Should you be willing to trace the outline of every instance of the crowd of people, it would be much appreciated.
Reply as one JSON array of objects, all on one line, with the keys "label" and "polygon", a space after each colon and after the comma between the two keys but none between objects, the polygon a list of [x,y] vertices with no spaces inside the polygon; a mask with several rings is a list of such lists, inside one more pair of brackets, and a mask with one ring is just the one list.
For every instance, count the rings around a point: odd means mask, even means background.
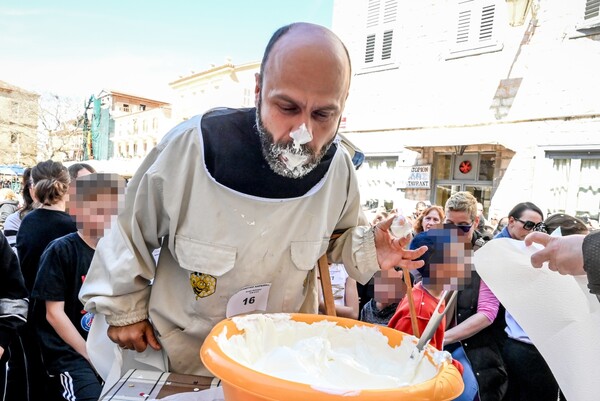
[{"label": "crowd of people", "polygon": [[119,201],[124,192],[124,180],[116,174],[96,173],[91,166],[81,163],[74,164],[68,169],[60,163],[48,160],[25,170],[23,175],[22,190],[23,205],[7,217],[2,235],[2,268],[11,269],[2,275],[2,284],[10,285],[10,291],[1,295],[2,301],[13,293],[19,295],[9,306],[0,308],[10,316],[3,316],[1,321],[9,323],[7,332],[2,331],[2,337],[12,337],[10,342],[1,343],[2,359],[7,365],[3,370],[1,394],[5,400],[98,400],[104,382],[96,373],[87,356],[85,341],[94,315],[86,312],[78,297],[80,288],[87,274],[97,242],[117,212]]},{"label": "crowd of people", "polygon": [[[460,400],[554,401],[563,397],[552,373],[526,333],[504,308],[469,263],[471,253],[499,237],[546,245],[531,257],[535,268],[548,260],[551,269],[570,274],[588,273],[591,292],[600,293],[597,234],[586,235],[578,218],[561,214],[544,218],[542,211],[530,202],[517,203],[495,227],[486,222],[477,199],[467,192],[454,193],[443,206],[419,202],[412,217],[413,233],[398,239],[390,230],[396,214],[384,211],[369,224],[363,214],[352,158],[336,138],[352,75],[348,51],[332,32],[320,26],[298,22],[278,29],[267,45],[256,81],[254,109],[215,109],[179,124],[151,151],[127,187],[124,205],[119,207],[125,186],[120,177],[95,172],[90,166],[76,165],[67,170],[62,164],[48,160],[26,170],[23,176],[23,207],[6,216],[0,247],[2,264],[0,272],[0,355],[9,365],[5,400],[96,400],[103,384],[90,360],[85,341],[93,318],[107,321],[107,339],[126,350],[163,352],[168,359],[170,372],[210,376],[196,353],[213,326],[226,317],[255,312],[318,312],[321,307],[315,265],[321,254],[329,256],[338,314],[412,333],[425,327],[439,302],[445,307],[445,316],[431,344],[452,354],[466,385]],[[565,238],[553,238],[544,234],[560,227]],[[444,305],[446,290],[456,293],[455,302]],[[411,301],[416,305],[417,326],[411,324]],[[113,229],[104,234],[112,221]]]},{"label": "crowd of people", "polygon": [[[430,343],[437,348],[449,351],[455,359],[462,363],[465,392],[457,399],[462,401],[483,400],[566,400],[543,356],[512,315],[506,310],[473,268],[468,279],[459,289],[456,303],[447,306],[445,318]],[[480,224],[481,205],[474,196],[466,192],[452,194],[444,206],[417,204],[412,215],[414,236],[409,246],[414,249],[426,245],[430,250],[436,248],[435,236],[426,234],[431,230],[458,227],[474,252],[494,238],[510,238],[514,240],[546,244],[556,240],[561,248],[548,247],[532,256],[532,265],[540,267],[543,253],[553,252],[551,257],[547,256],[543,259],[557,264],[554,270],[565,269],[562,274],[584,274],[582,255],[573,255],[573,260],[558,260],[558,252],[567,252],[564,244],[572,243],[567,236],[575,235],[577,246],[569,250],[569,254],[582,249],[582,240],[590,231],[590,226],[580,218],[561,213],[550,214],[545,220],[543,212],[532,202],[521,202],[514,206],[505,218],[499,220],[496,228]],[[382,273],[378,273],[372,283],[374,291],[362,290],[363,294],[375,294],[362,307],[360,320],[388,326],[410,334],[414,334],[406,291],[401,272],[394,281],[381,281]],[[410,273],[416,280],[413,292],[419,331],[423,331],[440,299],[441,289],[451,277],[460,277],[465,274],[455,270],[451,263],[444,265],[443,260],[429,259],[424,266]],[[383,211],[374,217],[372,224],[378,224],[387,212]],[[432,275],[433,268],[446,271],[448,275]],[[548,237],[559,228],[563,237]],[[576,271],[568,266],[578,265]],[[490,238],[490,230],[496,233]],[[589,248],[595,246],[590,242]]]}]

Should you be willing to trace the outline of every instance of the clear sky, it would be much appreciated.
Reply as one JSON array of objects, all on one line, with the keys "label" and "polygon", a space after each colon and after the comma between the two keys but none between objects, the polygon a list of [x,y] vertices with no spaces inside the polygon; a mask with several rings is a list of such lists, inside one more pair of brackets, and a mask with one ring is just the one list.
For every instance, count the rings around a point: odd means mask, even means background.
[{"label": "clear sky", "polygon": [[290,22],[305,21],[331,27],[333,0],[133,0],[76,1],[72,0],[1,0],[0,5],[0,80],[40,93],[51,92],[60,95],[86,97],[103,89],[116,90],[162,99],[170,95],[168,84],[181,76],[207,69],[213,64],[220,65],[229,57],[237,64],[260,60],[268,39],[277,28]]}]

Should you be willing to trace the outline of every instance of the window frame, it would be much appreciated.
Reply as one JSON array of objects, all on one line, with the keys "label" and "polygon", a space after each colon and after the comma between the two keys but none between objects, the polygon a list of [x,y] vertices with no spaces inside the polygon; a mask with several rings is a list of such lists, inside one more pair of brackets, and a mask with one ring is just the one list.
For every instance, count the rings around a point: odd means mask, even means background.
[{"label": "window frame", "polygon": [[[499,51],[503,49],[503,44],[501,40],[502,26],[500,21],[503,14],[501,10],[502,5],[500,1],[496,0],[454,0],[448,15],[453,15],[453,25],[449,30],[449,46],[448,53],[445,58],[448,60],[487,53]],[[483,35],[487,38],[482,40]],[[507,25],[509,21],[505,21]]]},{"label": "window frame", "polygon": [[[576,25],[576,33],[570,37],[574,38],[591,35],[600,33],[600,0],[581,0],[581,12],[579,20]],[[592,3],[595,3],[596,11],[597,15],[591,18],[586,20],[586,12],[588,8]]]},{"label": "window frame", "polygon": [[365,29],[362,38],[361,51],[360,55],[361,67],[358,73],[365,73],[393,68],[397,68],[398,64],[397,50],[398,32],[398,18],[399,0],[368,0],[365,18]]}]

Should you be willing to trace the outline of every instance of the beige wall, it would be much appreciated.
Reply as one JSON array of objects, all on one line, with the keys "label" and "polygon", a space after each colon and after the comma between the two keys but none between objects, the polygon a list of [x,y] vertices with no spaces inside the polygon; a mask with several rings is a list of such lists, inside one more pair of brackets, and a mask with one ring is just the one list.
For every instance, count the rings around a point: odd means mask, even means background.
[{"label": "beige wall", "polygon": [[38,152],[37,145],[37,130],[39,110],[38,100],[39,95],[25,91],[10,85],[0,82],[0,164],[19,164],[25,166],[35,165]]}]

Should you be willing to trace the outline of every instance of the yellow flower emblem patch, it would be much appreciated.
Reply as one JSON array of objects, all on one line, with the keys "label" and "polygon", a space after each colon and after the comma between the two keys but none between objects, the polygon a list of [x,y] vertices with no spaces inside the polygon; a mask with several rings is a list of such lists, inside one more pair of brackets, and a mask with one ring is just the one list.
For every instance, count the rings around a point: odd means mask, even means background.
[{"label": "yellow flower emblem patch", "polygon": [[190,273],[190,283],[193,290],[196,295],[196,299],[206,297],[211,295],[215,292],[217,279],[210,275],[202,273]]}]

